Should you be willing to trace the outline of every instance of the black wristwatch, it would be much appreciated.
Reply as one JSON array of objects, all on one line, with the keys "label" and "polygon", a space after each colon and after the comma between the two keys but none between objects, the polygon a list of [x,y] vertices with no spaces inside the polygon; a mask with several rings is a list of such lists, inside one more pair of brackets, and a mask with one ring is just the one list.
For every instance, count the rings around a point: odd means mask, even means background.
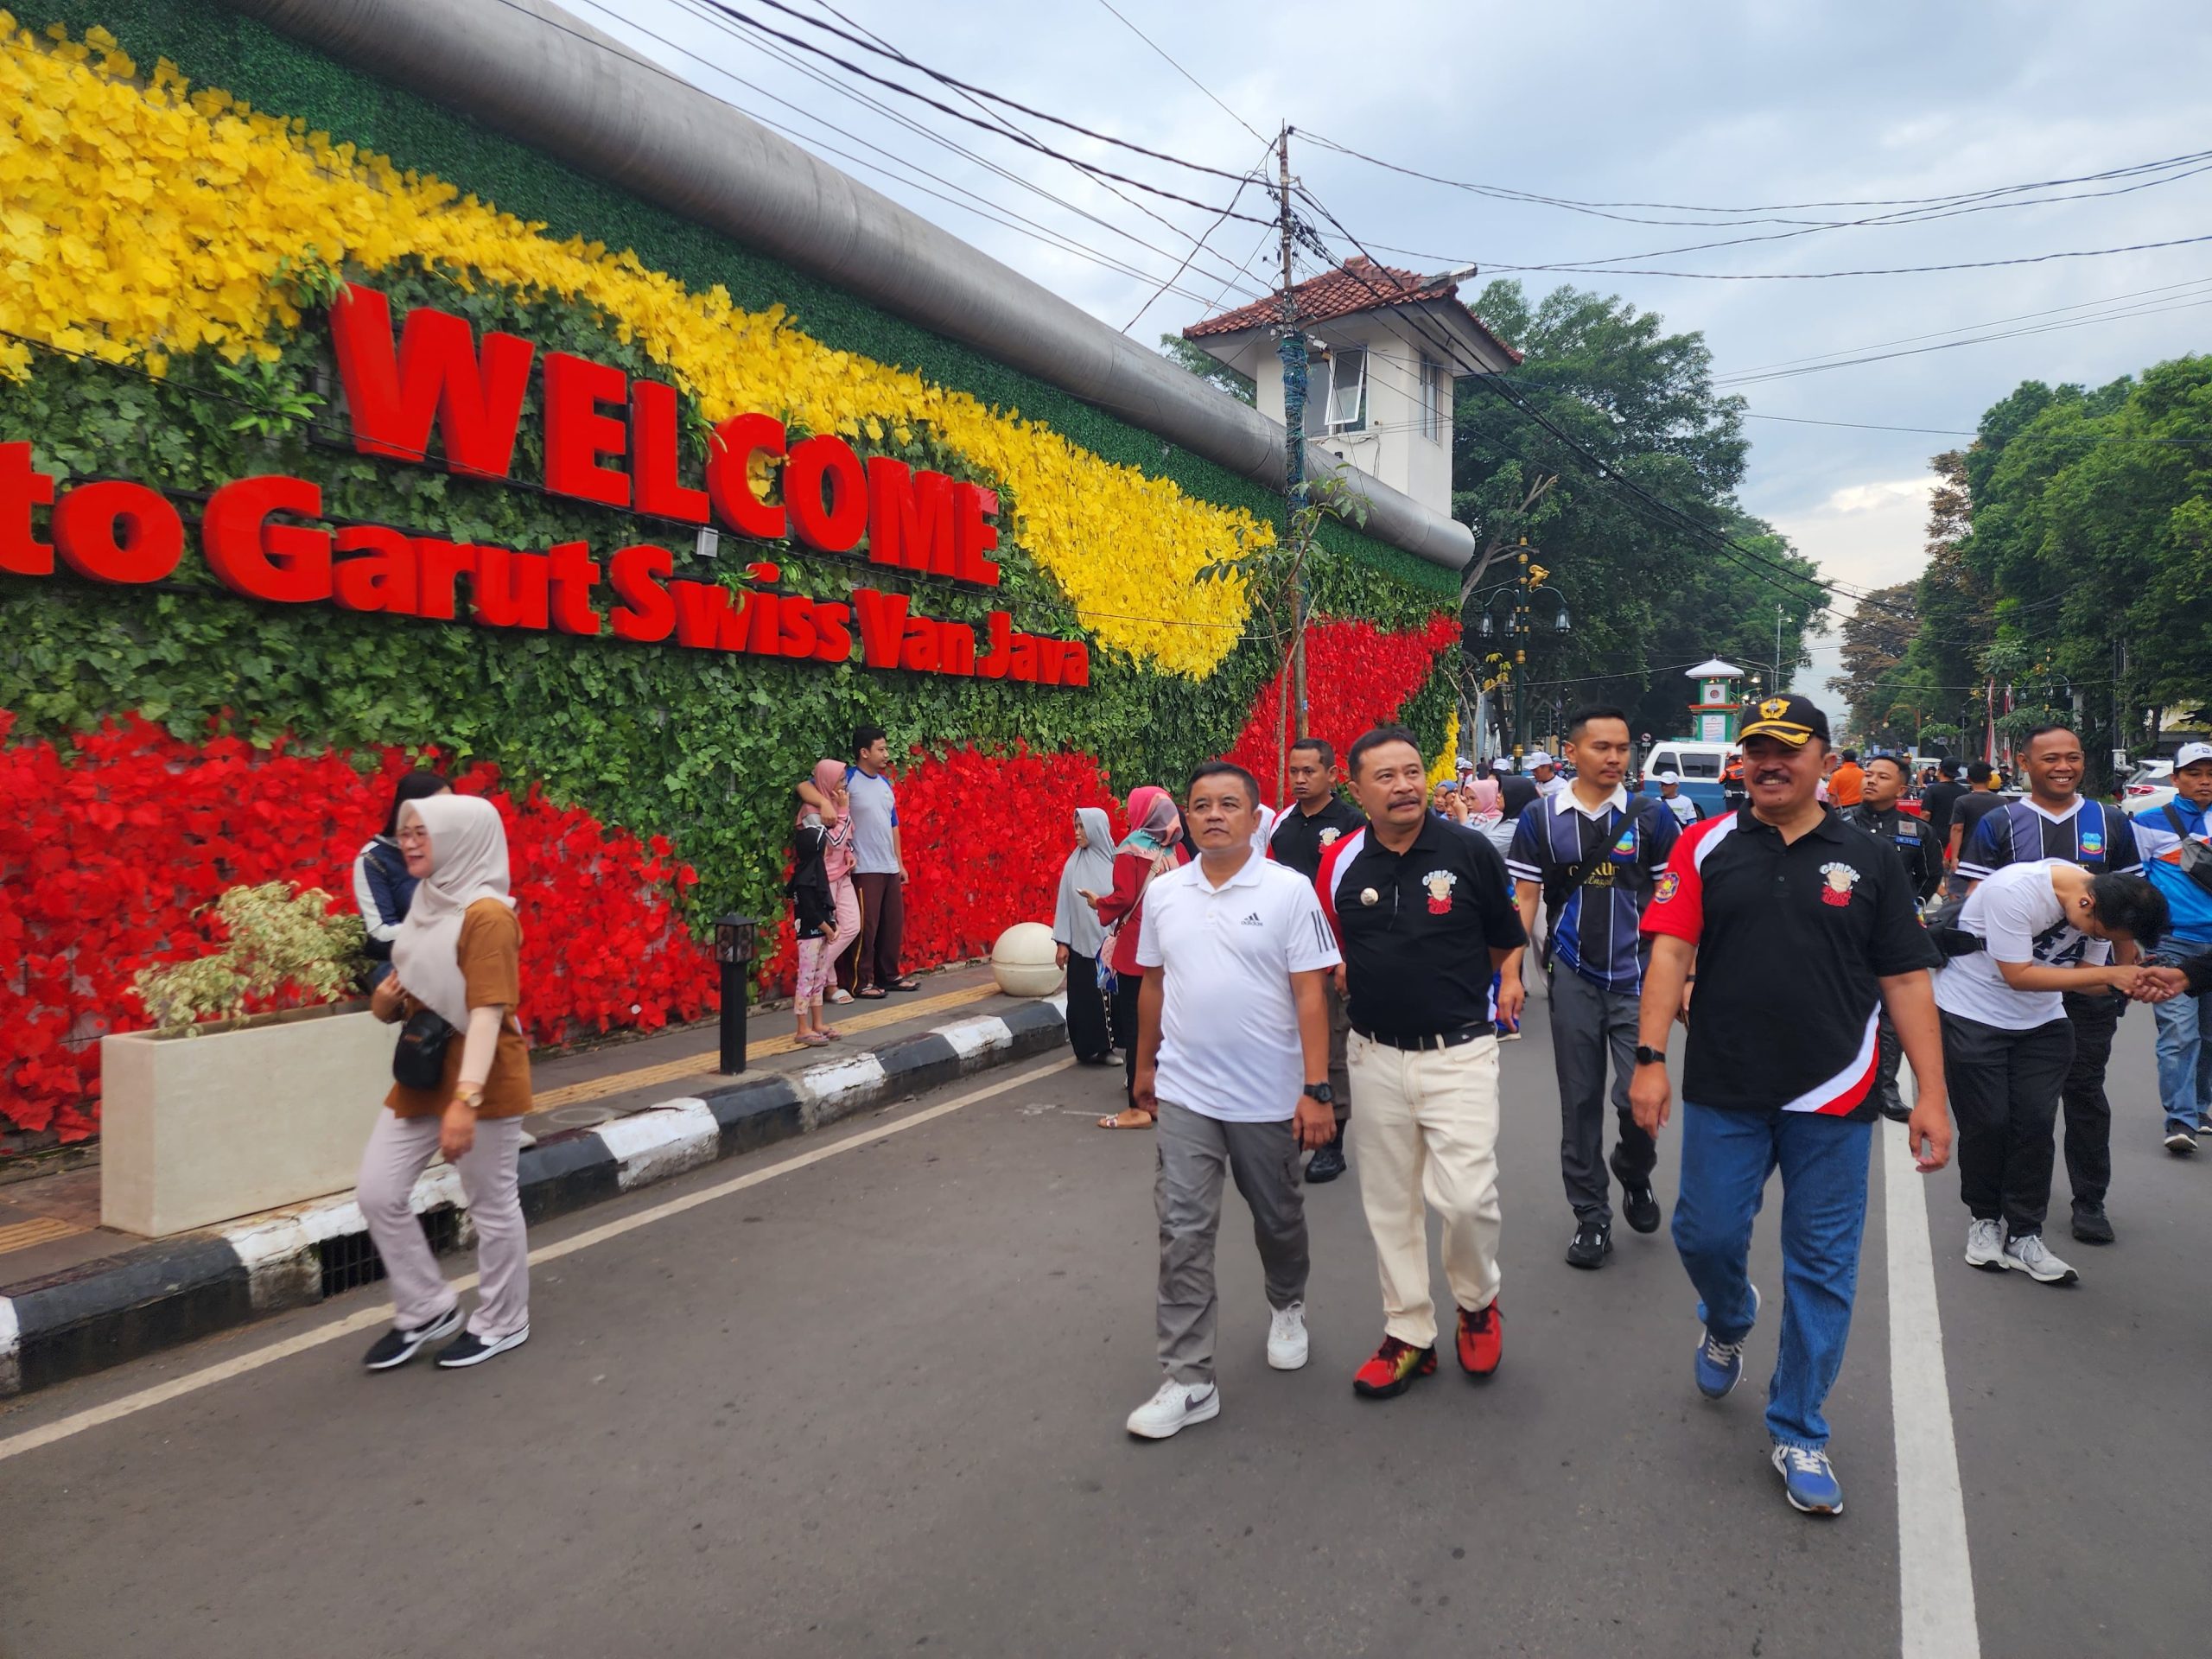
[{"label": "black wristwatch", "polygon": [[1302,1091],[1304,1096],[1325,1105],[1332,1105],[1334,1101],[1333,1088],[1328,1082],[1307,1083]]},{"label": "black wristwatch", "polygon": [[1667,1062],[1667,1053],[1663,1048],[1656,1048],[1638,1043],[1633,1053],[1637,1065],[1654,1065],[1663,1067]]}]

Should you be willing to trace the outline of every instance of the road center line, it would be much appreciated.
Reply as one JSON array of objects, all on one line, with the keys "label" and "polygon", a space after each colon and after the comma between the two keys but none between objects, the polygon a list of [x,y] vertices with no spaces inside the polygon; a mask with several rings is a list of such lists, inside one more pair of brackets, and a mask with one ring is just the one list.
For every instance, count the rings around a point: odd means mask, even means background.
[{"label": "road center line", "polygon": [[1980,1659],[1975,1599],[1942,1342],[1923,1176],[1916,1169],[1904,1124],[1881,1123],[1898,1535],[1902,1659]]},{"label": "road center line", "polygon": [[[1075,1063],[1071,1056],[772,1165],[688,1193],[532,1250],[529,1258],[533,1265],[555,1261],[855,1149],[879,1141],[1068,1069]],[[39,1449],[389,1321],[390,1306],[379,1304],[296,1336],[0,1440],[0,1461]],[[459,1292],[474,1287],[477,1276],[470,1272],[450,1281]]]}]

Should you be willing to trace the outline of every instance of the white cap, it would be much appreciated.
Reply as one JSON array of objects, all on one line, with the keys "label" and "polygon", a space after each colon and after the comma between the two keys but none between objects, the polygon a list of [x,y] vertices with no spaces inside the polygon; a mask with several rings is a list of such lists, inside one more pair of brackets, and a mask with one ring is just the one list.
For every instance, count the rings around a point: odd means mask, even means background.
[{"label": "white cap", "polygon": [[1672,769],[1664,769],[1654,774],[1656,780],[1663,785],[1677,785],[1681,781],[1679,772]]},{"label": "white cap", "polygon": [[2173,765],[2176,772],[2195,764],[2212,760],[2212,743],[2202,741],[2185,742],[2177,752]]},{"label": "white cap", "polygon": [[1477,762],[1463,755],[1458,760],[1456,771],[1462,775],[1478,771]]},{"label": "white cap", "polygon": [[1527,768],[1532,771],[1536,767],[1556,766],[1554,760],[1548,753],[1540,749],[1531,753],[1527,756],[1524,764]]}]

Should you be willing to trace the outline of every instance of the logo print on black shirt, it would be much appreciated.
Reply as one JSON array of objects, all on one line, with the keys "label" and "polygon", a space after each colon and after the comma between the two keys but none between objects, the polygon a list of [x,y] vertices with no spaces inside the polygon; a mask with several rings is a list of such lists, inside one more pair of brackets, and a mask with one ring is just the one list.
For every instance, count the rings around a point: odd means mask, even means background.
[{"label": "logo print on black shirt", "polygon": [[1452,894],[1458,878],[1455,873],[1444,870],[1433,870],[1422,878],[1422,883],[1427,893],[1427,910],[1433,914],[1448,914],[1452,908]]},{"label": "logo print on black shirt", "polygon": [[1820,867],[1824,881],[1821,894],[1823,903],[1840,907],[1848,907],[1855,884],[1861,879],[1861,873],[1847,863],[1831,862]]}]

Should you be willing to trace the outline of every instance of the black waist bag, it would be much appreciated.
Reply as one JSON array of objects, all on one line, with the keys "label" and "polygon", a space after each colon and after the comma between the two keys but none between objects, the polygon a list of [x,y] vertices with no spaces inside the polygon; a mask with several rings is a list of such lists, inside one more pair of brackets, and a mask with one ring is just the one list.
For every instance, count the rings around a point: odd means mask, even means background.
[{"label": "black waist bag", "polygon": [[1964,899],[1948,899],[1925,915],[1925,925],[1931,941],[1947,961],[1981,951],[1986,947],[1985,938],[1961,928],[1958,924],[1965,904]]},{"label": "black waist bag", "polygon": [[403,1086],[420,1090],[436,1090],[443,1085],[446,1052],[456,1028],[429,1007],[421,1007],[407,1019],[401,1029],[393,1056],[392,1071],[395,1081]]}]

